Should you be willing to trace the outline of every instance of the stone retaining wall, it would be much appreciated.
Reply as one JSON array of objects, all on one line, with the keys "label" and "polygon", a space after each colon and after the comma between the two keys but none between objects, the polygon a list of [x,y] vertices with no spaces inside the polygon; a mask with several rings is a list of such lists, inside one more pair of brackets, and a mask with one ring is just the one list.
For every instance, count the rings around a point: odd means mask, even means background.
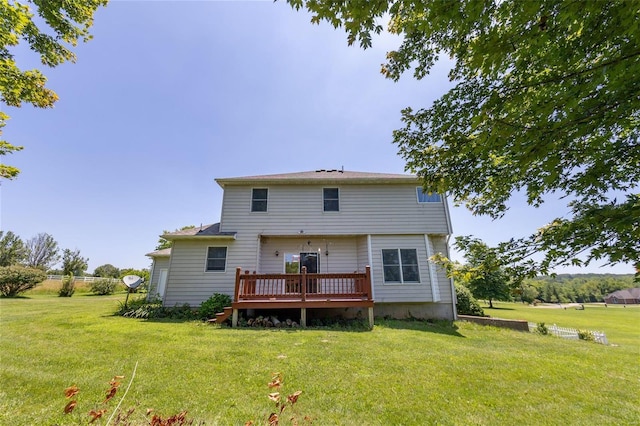
[{"label": "stone retaining wall", "polygon": [[529,332],[528,322],[525,320],[515,320],[495,318],[489,317],[485,317],[462,315],[458,315],[459,320],[471,322],[483,325],[485,325],[512,329],[518,331],[522,331]]}]

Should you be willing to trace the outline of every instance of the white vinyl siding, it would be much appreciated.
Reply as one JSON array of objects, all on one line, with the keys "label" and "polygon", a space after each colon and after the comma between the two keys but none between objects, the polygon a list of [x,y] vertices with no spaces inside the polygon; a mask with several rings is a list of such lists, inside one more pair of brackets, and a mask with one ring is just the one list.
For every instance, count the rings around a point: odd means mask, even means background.
[{"label": "white vinyl siding", "polygon": [[225,271],[216,273],[206,272],[206,256],[207,248],[215,244],[210,239],[194,240],[175,240],[172,249],[171,262],[164,299],[164,305],[171,307],[177,305],[188,304],[195,308],[215,293],[222,293],[233,297],[235,282],[235,267],[240,266],[248,270],[255,270],[256,251],[255,244],[255,238],[242,238],[238,236],[237,240],[225,241],[224,243],[227,247],[227,267]]},{"label": "white vinyl siding", "polygon": [[158,286],[160,275],[160,271],[164,269],[168,269],[170,260],[169,256],[163,256],[161,257],[154,257],[153,260],[152,276],[150,278],[149,290],[149,295],[152,300],[158,292]]},{"label": "white vinyl siding", "polygon": [[356,235],[381,234],[448,234],[448,226],[444,203],[416,203],[416,185],[340,185],[340,214],[327,214],[318,206],[323,206],[323,185],[274,185],[269,187],[268,202],[268,213],[256,215],[247,211],[247,200],[251,198],[252,187],[228,185],[225,189],[222,217],[221,231],[233,231],[258,235]]},{"label": "white vinyl siding", "polygon": [[[311,252],[319,253],[319,273],[329,273],[354,272],[359,270],[359,263],[356,237],[334,237],[330,238],[306,237],[262,237],[259,273],[284,273],[285,253],[298,254]],[[274,255],[277,250],[278,256]]]},{"label": "white vinyl siding", "polygon": [[[430,276],[427,259],[427,253],[424,235],[371,235],[372,255],[372,276],[374,288],[375,302],[385,303],[396,302],[418,303],[419,302],[433,302],[432,293],[429,281]],[[388,248],[403,249],[414,249],[418,258],[420,279],[421,283],[385,283],[382,254],[383,249],[390,249]]]}]

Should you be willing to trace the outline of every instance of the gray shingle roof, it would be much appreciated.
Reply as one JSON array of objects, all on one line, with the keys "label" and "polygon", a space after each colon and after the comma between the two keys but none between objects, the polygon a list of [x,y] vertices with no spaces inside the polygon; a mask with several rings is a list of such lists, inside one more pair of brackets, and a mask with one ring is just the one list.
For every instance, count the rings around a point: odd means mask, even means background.
[{"label": "gray shingle roof", "polygon": [[181,230],[167,233],[162,235],[163,238],[170,240],[177,238],[190,237],[235,237],[236,232],[220,232],[220,223],[214,223],[216,224],[203,225],[199,227]]},{"label": "gray shingle roof", "polygon": [[152,257],[166,257],[170,256],[171,252],[171,248],[165,248],[167,249],[158,250],[146,254],[145,256]]},{"label": "gray shingle roof", "polygon": [[249,176],[241,177],[219,178],[215,181],[221,186],[239,184],[308,184],[341,183],[375,184],[382,183],[419,183],[418,178],[412,175],[380,173],[376,173],[336,170],[323,170],[278,174]]}]

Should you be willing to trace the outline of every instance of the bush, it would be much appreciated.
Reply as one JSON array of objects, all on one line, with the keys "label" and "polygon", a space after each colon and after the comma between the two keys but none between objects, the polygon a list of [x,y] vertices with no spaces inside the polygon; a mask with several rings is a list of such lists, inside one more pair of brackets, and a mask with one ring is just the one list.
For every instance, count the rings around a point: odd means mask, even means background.
[{"label": "bush", "polygon": [[463,315],[481,316],[485,316],[484,312],[482,308],[477,301],[466,287],[460,284],[455,284],[457,303],[456,305],[458,314]]},{"label": "bush", "polygon": [[92,282],[90,288],[91,288],[91,292],[97,295],[108,295],[113,294],[116,288],[118,281],[108,278],[102,278]]},{"label": "bush", "polygon": [[61,288],[58,293],[59,297],[70,297],[74,294],[75,290],[75,276],[71,273],[62,278],[62,284]]},{"label": "bush", "polygon": [[46,275],[41,269],[32,268],[16,265],[12,266],[0,267],[0,293],[5,297],[13,297],[34,287],[38,284],[46,280]]},{"label": "bush", "polygon": [[225,294],[216,293],[200,305],[198,312],[199,317],[204,320],[212,318],[215,318],[215,314],[218,313],[223,312],[225,306],[226,307],[231,306],[231,297]]},{"label": "bush", "polygon": [[548,335],[548,328],[546,327],[544,322],[540,322],[539,324],[538,322],[535,332],[542,335]]},{"label": "bush", "polygon": [[595,338],[592,332],[588,330],[578,330],[578,336],[580,340],[591,341],[595,341]]},{"label": "bush", "polygon": [[162,306],[162,302],[158,300],[147,302],[144,297],[135,300],[129,301],[128,305],[125,307],[123,302],[120,302],[119,308],[114,314],[125,317],[144,319],[163,319],[186,320],[192,320],[197,319],[197,313],[187,304],[180,306],[176,306],[171,308]]}]

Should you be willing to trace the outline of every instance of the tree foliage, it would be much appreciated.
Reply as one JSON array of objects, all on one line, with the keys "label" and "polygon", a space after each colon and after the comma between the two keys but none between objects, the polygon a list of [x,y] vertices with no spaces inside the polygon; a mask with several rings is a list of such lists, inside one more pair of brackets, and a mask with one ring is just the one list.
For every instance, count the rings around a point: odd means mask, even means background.
[{"label": "tree foliage", "polygon": [[[552,196],[567,199],[567,213],[526,237],[504,243],[499,249],[526,274],[545,273],[554,266],[569,264],[580,265],[600,258],[611,264],[622,262],[637,263],[640,258],[640,143],[640,69],[640,2],[617,0],[603,2],[462,0],[456,1],[357,1],[287,0],[296,9],[307,7],[315,24],[323,20],[346,30],[349,44],[358,42],[363,49],[371,46],[373,34],[382,33],[381,19],[389,17],[388,32],[404,36],[399,47],[387,54],[387,63],[382,66],[382,74],[394,81],[411,68],[416,79],[424,78],[442,54],[454,61],[449,76],[455,86],[431,106],[415,111],[410,107],[402,111],[403,128],[394,132],[394,140],[410,171],[421,177],[426,191],[449,193],[456,203],[465,204],[473,213],[499,218],[506,213],[513,193],[523,193],[531,206],[539,206]],[[543,260],[532,260],[533,253],[543,253]]]},{"label": "tree foliage", "polygon": [[459,236],[456,240],[455,245],[457,249],[464,253],[467,263],[463,265],[449,260],[441,255],[435,255],[431,260],[443,266],[449,276],[469,289],[475,298],[488,300],[490,308],[493,308],[492,300],[510,300],[512,289],[517,287],[521,281],[517,279],[511,279],[495,249],[489,247],[479,239]]},{"label": "tree foliage", "polygon": [[455,283],[456,297],[456,310],[459,315],[486,316],[485,315],[484,311],[477,301],[473,296],[467,287],[459,283]]},{"label": "tree foliage", "polygon": [[27,291],[46,279],[45,273],[39,269],[31,268],[20,265],[14,265],[10,266],[0,266],[0,294],[5,297],[14,297],[25,291]]},{"label": "tree foliage", "polygon": [[93,273],[94,277],[115,278],[120,278],[120,269],[110,264],[105,264],[96,268]]},{"label": "tree foliage", "polygon": [[615,291],[634,287],[633,275],[590,274],[570,275],[562,274],[552,277],[541,277],[525,280],[522,286],[529,295],[529,300],[523,300],[526,302],[532,302],[536,299],[548,303],[586,303],[603,302],[605,296]]},{"label": "tree foliage", "polygon": [[46,271],[59,261],[60,259],[58,244],[52,236],[46,233],[40,233],[26,242],[26,249],[27,253],[25,262],[27,266],[40,269]]},{"label": "tree foliage", "polygon": [[[33,52],[39,55],[42,65],[50,67],[55,67],[67,61],[75,62],[76,57],[71,49],[76,46],[79,40],[86,41],[90,39],[89,29],[93,23],[93,16],[97,8],[106,5],[108,0],[67,0],[63,1],[33,0],[27,2],[15,0],[0,0],[0,97],[7,106],[19,107],[25,102],[40,108],[52,107],[58,98],[55,92],[45,86],[47,78],[38,69],[26,70],[20,69],[11,50],[22,41],[26,42]],[[0,166],[0,177],[11,179],[17,176],[20,171],[16,168],[3,163]],[[0,140],[0,156],[22,150],[22,146],[15,146],[4,140]],[[9,117],[5,112],[0,112],[0,137]],[[39,17],[35,17],[32,8],[36,10]]]},{"label": "tree foliage", "polygon": [[64,249],[62,258],[63,266],[63,275],[83,276],[84,272],[87,268],[89,259],[81,256],[79,249],[73,250],[68,249]]},{"label": "tree foliage", "polygon": [[5,231],[0,231],[0,267],[8,266],[17,264],[23,261],[26,255],[26,249],[22,240],[11,231],[3,232]]}]

